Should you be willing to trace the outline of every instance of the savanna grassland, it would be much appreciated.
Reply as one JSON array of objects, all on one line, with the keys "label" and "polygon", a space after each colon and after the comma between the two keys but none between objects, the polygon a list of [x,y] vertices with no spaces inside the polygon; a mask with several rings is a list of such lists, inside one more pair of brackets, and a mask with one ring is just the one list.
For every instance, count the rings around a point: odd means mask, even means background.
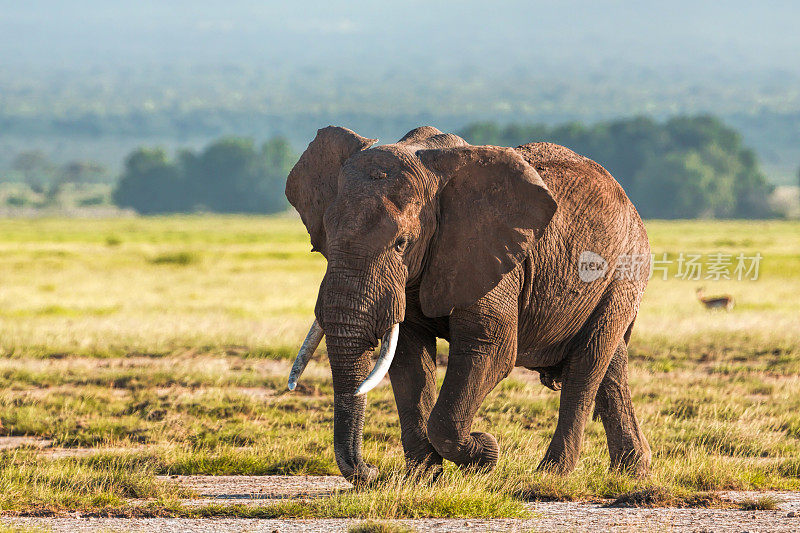
[{"label": "savanna grassland", "polygon": [[[575,473],[562,477],[534,472],[555,427],[559,395],[540,385],[537,373],[518,369],[489,396],[473,426],[496,434],[503,454],[495,473],[463,473],[450,466],[436,483],[407,483],[400,474],[403,464],[395,406],[388,383],[370,394],[364,457],[381,468],[382,476],[378,486],[335,493],[327,498],[285,501],[249,507],[219,505],[189,508],[180,502],[192,494],[161,475],[181,474],[240,475],[338,474],[332,451],[332,388],[323,349],[292,394],[284,390],[289,365],[310,323],[325,259],[310,252],[304,227],[294,218],[198,217],[87,220],[47,219],[0,221],[0,435],[30,437],[28,446],[0,450],[0,506],[5,514],[87,513],[121,515],[317,517],[524,517],[524,501],[535,499],[609,498],[645,488],[665,503],[707,504],[715,500],[705,492],[732,489],[800,489],[800,224],[787,222],[648,222],[653,251],[675,260],[680,253],[717,253],[762,255],[758,281],[676,280],[674,263],[665,282],[657,271],[645,297],[631,343],[631,384],[637,411],[654,453],[653,474],[645,480],[607,471],[608,456],[601,422],[590,421],[582,459]],[[697,301],[694,290],[702,285],[708,294],[728,293],[737,300],[733,313],[706,311]]]}]

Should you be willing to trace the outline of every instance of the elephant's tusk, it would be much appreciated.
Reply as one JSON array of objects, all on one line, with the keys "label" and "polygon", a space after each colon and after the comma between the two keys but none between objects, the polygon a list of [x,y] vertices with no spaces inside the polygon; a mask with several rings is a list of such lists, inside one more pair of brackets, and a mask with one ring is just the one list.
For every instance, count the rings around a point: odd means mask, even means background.
[{"label": "elephant's tusk", "polygon": [[288,383],[288,389],[292,392],[296,387],[297,381],[309,362],[321,341],[325,333],[316,319],[315,319],[300,349],[290,372]]},{"label": "elephant's tusk", "polygon": [[358,395],[365,394],[374,388],[381,381],[388,371],[390,367],[395,353],[400,326],[399,323],[394,325],[390,331],[383,338],[381,342],[381,349],[375,365],[371,373],[359,387],[356,393]]}]

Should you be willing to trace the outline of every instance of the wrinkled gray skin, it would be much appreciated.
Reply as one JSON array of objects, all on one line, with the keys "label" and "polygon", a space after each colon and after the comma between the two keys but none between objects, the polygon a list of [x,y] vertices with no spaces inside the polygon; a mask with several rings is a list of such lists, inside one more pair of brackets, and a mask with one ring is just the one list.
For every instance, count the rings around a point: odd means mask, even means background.
[{"label": "wrinkled gray skin", "polygon": [[[399,143],[370,148],[375,142],[343,128],[329,127],[320,130],[288,177],[286,193],[308,229],[314,249],[328,258],[327,270],[320,287],[315,314],[325,333],[334,387],[334,439],[336,460],[343,475],[356,483],[374,480],[377,470],[362,459],[361,448],[367,396],[354,393],[371,369],[371,351],[394,323],[401,323],[397,352],[389,373],[398,409],[408,469],[438,472],[444,458],[464,467],[494,468],[499,456],[498,442],[490,433],[471,432],[472,419],[487,394],[517,365],[539,371],[543,384],[562,392],[557,427],[539,468],[565,473],[575,468],[592,405],[605,427],[612,466],[645,475],[652,455],[633,411],[628,381],[626,348],[649,272],[649,245],[642,221],[620,186],[601,166],[559,145],[536,143],[510,148],[468,145],[463,139],[426,126],[412,130]],[[595,281],[582,281],[579,276],[579,255],[586,250],[597,253],[608,262],[608,270]],[[445,338],[451,343],[446,375],[437,399],[435,384],[435,338]],[[628,257],[638,262],[630,276],[625,274]]]}]

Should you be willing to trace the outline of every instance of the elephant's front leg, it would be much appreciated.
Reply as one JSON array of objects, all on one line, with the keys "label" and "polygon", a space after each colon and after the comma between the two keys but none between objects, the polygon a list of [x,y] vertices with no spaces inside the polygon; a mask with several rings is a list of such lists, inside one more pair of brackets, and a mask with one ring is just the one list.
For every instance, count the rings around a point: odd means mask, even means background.
[{"label": "elephant's front leg", "polygon": [[505,377],[509,374],[515,362],[517,343],[517,295],[510,284],[501,282],[493,291],[466,310],[453,312],[450,319],[450,347],[447,371],[441,390],[428,422],[428,437],[433,446],[442,457],[464,467],[493,468],[499,459],[499,447],[495,437],[488,433],[471,432],[472,421],[479,407],[489,392]]},{"label": "elephant's front leg", "polygon": [[403,322],[401,326],[396,355],[389,372],[401,426],[401,437],[407,468],[411,474],[431,471],[435,474],[441,470],[442,458],[431,445],[427,436],[427,422],[434,404],[436,391],[436,339],[433,334]]}]

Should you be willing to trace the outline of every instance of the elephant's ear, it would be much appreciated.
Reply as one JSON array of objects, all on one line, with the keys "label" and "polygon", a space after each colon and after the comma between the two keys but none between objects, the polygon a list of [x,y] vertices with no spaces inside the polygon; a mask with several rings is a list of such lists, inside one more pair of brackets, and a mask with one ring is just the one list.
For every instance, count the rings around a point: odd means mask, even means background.
[{"label": "elephant's ear", "polygon": [[367,139],[346,128],[329,126],[319,130],[288,176],[285,191],[287,199],[297,210],[309,233],[313,250],[319,251],[327,257],[325,232],[323,218],[326,208],[333,202],[337,194],[339,172],[343,164],[354,154],[373,145],[378,139]]},{"label": "elephant's ear", "polygon": [[489,146],[469,146],[463,147],[422,150],[416,153],[427,167],[439,177],[438,203],[438,228],[432,240],[420,288],[421,309],[429,317],[449,315],[453,309],[467,307],[493,289],[503,276],[515,268],[541,236],[556,210],[556,203],[537,172],[514,149]]}]

